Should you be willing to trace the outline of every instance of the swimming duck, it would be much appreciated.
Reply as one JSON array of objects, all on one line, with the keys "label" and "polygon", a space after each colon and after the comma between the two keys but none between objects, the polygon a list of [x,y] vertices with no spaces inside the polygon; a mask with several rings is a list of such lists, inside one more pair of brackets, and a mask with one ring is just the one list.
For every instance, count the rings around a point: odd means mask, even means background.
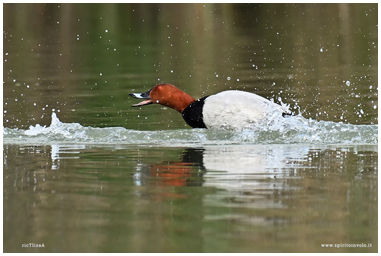
[{"label": "swimming duck", "polygon": [[228,90],[196,100],[191,96],[173,85],[169,84],[158,84],[149,91],[142,93],[130,93],[129,95],[138,99],[143,99],[145,100],[131,107],[139,107],[151,104],[158,104],[172,108],[181,113],[183,118],[188,125],[194,128],[212,128],[234,130],[238,130],[250,127],[253,123],[262,122],[268,122],[276,118],[293,114],[284,107],[253,93],[236,90]]}]

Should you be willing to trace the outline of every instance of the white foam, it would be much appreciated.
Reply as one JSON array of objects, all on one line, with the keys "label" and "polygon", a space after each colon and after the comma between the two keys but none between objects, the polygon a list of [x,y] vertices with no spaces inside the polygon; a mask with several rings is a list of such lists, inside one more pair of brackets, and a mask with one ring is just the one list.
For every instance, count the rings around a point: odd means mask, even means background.
[{"label": "white foam", "polygon": [[378,125],[356,125],[306,119],[300,116],[294,116],[283,118],[271,119],[271,122],[255,124],[241,131],[228,131],[212,129],[192,129],[149,131],[142,131],[127,129],[120,127],[97,128],[89,127],[85,127],[77,123],[64,123],[59,120],[56,114],[53,111],[51,125],[47,127],[39,125],[31,126],[26,130],[21,129],[3,128],[3,143],[32,144],[36,145],[57,143],[118,144],[153,144],[163,146],[181,146],[248,144],[293,144],[302,143],[325,144],[378,144]]}]

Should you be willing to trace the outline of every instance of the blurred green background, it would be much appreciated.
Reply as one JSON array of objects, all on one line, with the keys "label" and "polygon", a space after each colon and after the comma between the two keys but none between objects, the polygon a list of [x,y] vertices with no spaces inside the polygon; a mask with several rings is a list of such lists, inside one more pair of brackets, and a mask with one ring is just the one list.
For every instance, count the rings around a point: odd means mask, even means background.
[{"label": "blurred green background", "polygon": [[143,92],[162,82],[172,83],[197,98],[228,89],[236,89],[250,91],[278,102],[279,97],[295,111],[307,118],[336,121],[357,124],[378,124],[377,113],[378,63],[377,52],[378,38],[377,25],[378,9],[376,4],[225,4],[4,4],[3,47],[3,89],[4,127],[23,128],[37,124],[48,125],[53,108],[62,122],[78,122],[85,126],[121,126],[131,129],[151,130],[189,128],[176,111],[153,105],[140,109],[129,107],[138,101],[128,97],[128,92]]}]

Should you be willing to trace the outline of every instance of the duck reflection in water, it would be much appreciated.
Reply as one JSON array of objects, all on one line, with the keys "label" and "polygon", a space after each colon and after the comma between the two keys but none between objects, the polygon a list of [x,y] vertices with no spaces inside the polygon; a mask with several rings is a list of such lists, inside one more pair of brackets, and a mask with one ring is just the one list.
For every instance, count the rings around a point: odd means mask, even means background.
[{"label": "duck reflection in water", "polygon": [[159,163],[152,164],[144,163],[138,164],[134,178],[135,184],[139,186],[154,186],[158,187],[158,193],[174,193],[178,195],[190,192],[187,190],[180,190],[164,189],[164,187],[200,186],[227,191],[230,198],[234,193],[242,199],[242,195],[256,195],[256,202],[259,196],[262,199],[264,190],[271,194],[283,189],[290,190],[292,186],[287,180],[296,178],[296,166],[304,166],[309,154],[309,148],[303,145],[287,145],[283,146],[275,145],[232,145],[228,146],[208,146],[200,148],[186,148],[180,155],[180,161],[166,161]]},{"label": "duck reflection in water", "polygon": [[185,149],[180,158],[180,161],[165,161],[161,163],[155,164],[144,165],[140,170],[139,175],[134,175],[135,179],[139,185],[143,185],[170,186],[201,186],[203,181],[203,174],[205,173],[205,169],[202,162],[203,154],[204,149],[190,148]]}]

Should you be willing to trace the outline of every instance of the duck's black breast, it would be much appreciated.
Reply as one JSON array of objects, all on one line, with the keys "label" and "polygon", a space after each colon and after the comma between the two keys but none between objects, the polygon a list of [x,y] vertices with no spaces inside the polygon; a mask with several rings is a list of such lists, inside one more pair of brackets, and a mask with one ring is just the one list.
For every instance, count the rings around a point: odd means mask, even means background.
[{"label": "duck's black breast", "polygon": [[207,128],[203,120],[203,105],[204,107],[205,99],[209,96],[206,96],[192,103],[185,108],[182,113],[183,118],[187,124],[193,128]]}]

